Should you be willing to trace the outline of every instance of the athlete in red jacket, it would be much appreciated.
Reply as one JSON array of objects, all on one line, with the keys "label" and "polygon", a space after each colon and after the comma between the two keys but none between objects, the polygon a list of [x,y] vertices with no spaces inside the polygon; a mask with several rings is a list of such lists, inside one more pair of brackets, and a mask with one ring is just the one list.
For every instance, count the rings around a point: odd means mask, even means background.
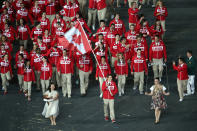
[{"label": "athlete in red jacket", "polygon": [[39,21],[41,25],[41,29],[44,31],[47,29],[50,33],[50,22],[48,18],[46,16],[46,12],[43,12],[42,15],[38,20],[38,23]]},{"label": "athlete in red jacket", "polygon": [[115,42],[115,35],[119,33],[115,30],[115,24],[112,23],[109,29],[109,30],[106,35],[106,40],[108,44],[109,48],[111,45],[111,44]]},{"label": "athlete in red jacket", "polygon": [[109,119],[108,114],[108,106],[111,108],[109,108],[110,110],[110,117],[112,121],[112,123],[116,122],[115,120],[114,105],[114,96],[117,94],[118,90],[116,84],[112,79],[112,75],[108,75],[108,76],[107,80],[103,82],[102,89],[103,93],[104,109],[104,116],[106,121],[110,120]]},{"label": "athlete in red jacket", "polygon": [[127,60],[126,62],[122,53],[119,53],[118,55],[118,59],[116,60],[114,65],[115,67],[116,78],[118,79],[118,86],[119,96],[124,95],[124,91],[126,82],[126,78],[128,77],[128,67]]},{"label": "athlete in red jacket", "polygon": [[164,43],[162,42],[164,41],[159,40],[159,36],[155,36],[155,42],[152,42],[149,49],[149,61],[154,64],[153,65],[154,78],[158,77],[160,78],[160,82],[161,81],[163,70],[163,59],[164,57],[164,62],[167,62],[166,47]]},{"label": "athlete in red jacket", "polygon": [[185,90],[186,91],[187,89],[188,73],[187,69],[187,65],[188,64],[184,63],[184,59],[183,58],[179,58],[178,63],[179,64],[177,67],[175,61],[173,61],[173,69],[177,71],[178,72],[177,79],[177,83],[179,95],[180,99],[179,100],[181,103],[183,100],[184,94],[183,96]]},{"label": "athlete in red jacket", "polygon": [[23,55],[23,59],[30,59],[28,52],[24,49],[24,45],[20,45],[19,50],[16,54],[15,57],[15,63],[16,61],[17,63],[19,54],[22,54]]},{"label": "athlete in red jacket", "polygon": [[129,19],[129,24],[135,24],[135,26],[138,20],[138,13],[141,8],[141,5],[138,9],[137,6],[136,2],[132,2],[131,8],[128,9]]},{"label": "athlete in red jacket", "polygon": [[130,30],[129,31],[125,33],[125,37],[126,37],[128,43],[131,44],[132,47],[136,42],[136,39],[138,34],[135,29],[135,25],[133,24],[130,25]]},{"label": "athlete in red jacket", "polygon": [[66,97],[67,94],[68,98],[72,98],[71,97],[72,84],[71,77],[74,72],[74,63],[73,61],[67,53],[66,49],[64,49],[63,52],[63,56],[61,57],[60,58],[57,65],[57,71],[59,75],[60,77],[61,75],[62,85],[62,92],[64,97]]},{"label": "athlete in red jacket", "polygon": [[141,49],[137,49],[137,55],[136,55],[132,58],[131,65],[131,74],[134,75],[134,86],[133,88],[135,91],[139,82],[139,88],[140,94],[143,94],[144,80],[144,72],[145,72],[147,76],[148,74],[148,72],[145,58],[141,55]]},{"label": "athlete in red jacket", "polygon": [[23,93],[22,92],[24,88],[23,81],[24,75],[23,77],[24,71],[24,61],[23,54],[19,54],[18,57],[18,61],[16,61],[16,63],[15,67],[17,70],[17,74],[19,85],[19,93]]}]

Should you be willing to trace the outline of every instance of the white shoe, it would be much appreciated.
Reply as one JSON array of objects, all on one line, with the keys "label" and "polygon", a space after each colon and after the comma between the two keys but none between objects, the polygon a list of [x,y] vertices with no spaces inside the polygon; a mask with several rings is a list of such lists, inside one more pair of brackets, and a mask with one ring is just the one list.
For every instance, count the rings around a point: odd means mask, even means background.
[{"label": "white shoe", "polygon": [[137,88],[138,87],[133,87],[133,90],[136,90]]},{"label": "white shoe", "polygon": [[184,99],[179,99],[179,102],[182,102],[183,100]]},{"label": "white shoe", "polygon": [[5,89],[3,86],[2,88],[3,92]]},{"label": "white shoe", "polygon": [[152,5],[152,7],[155,7],[155,5]]},{"label": "white shoe", "polygon": [[160,83],[161,82],[161,78],[159,78]]},{"label": "white shoe", "polygon": [[143,91],[140,91],[140,95],[143,95],[144,94]]},{"label": "white shoe", "polygon": [[63,94],[63,97],[66,97],[66,94]]},{"label": "white shoe", "polygon": [[75,84],[76,82],[77,86],[79,84],[79,80],[76,80]]},{"label": "white shoe", "polygon": [[119,96],[122,96],[121,93],[122,92],[119,92]]},{"label": "white shoe", "polygon": [[93,24],[92,29],[93,30],[95,30],[95,26]]},{"label": "white shoe", "polygon": [[195,92],[193,91],[191,92],[192,96]]},{"label": "white shoe", "polygon": [[111,19],[114,19],[114,15],[111,15]]},{"label": "white shoe", "polygon": [[121,92],[124,96],[124,89],[122,89]]},{"label": "white shoe", "polygon": [[102,98],[103,94],[101,93],[99,97]]}]

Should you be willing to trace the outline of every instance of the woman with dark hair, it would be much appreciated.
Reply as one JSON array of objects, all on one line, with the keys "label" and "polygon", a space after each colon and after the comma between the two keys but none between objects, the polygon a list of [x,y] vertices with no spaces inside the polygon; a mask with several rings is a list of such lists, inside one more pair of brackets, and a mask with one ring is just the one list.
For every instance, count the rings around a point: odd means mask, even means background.
[{"label": "woman with dark hair", "polygon": [[25,96],[28,96],[28,101],[31,101],[31,90],[32,82],[35,82],[35,75],[33,69],[30,65],[30,60],[26,59],[25,61],[24,70],[24,74],[23,72],[24,77],[23,81],[24,79],[24,91],[23,89]]},{"label": "woman with dark hair", "polygon": [[19,43],[20,45],[23,44],[25,49],[27,49],[27,45],[29,37],[31,32],[29,27],[23,19],[21,18],[19,21],[19,25],[17,27],[17,31],[19,38]]},{"label": "woman with dark hair", "polygon": [[0,39],[0,45],[4,44],[5,45],[5,49],[6,51],[11,53],[13,49],[11,43],[8,41],[6,36],[4,35],[2,35]]},{"label": "woman with dark hair", "polygon": [[45,55],[42,60],[43,62],[40,67],[40,77],[42,89],[43,96],[45,92],[49,85],[51,77],[52,77],[52,68],[48,61],[47,57]]},{"label": "woman with dark hair", "polygon": [[160,120],[161,110],[162,109],[166,109],[167,105],[165,99],[164,100],[164,95],[168,96],[170,95],[169,91],[168,93],[164,92],[166,91],[166,88],[162,85],[160,84],[159,79],[160,78],[155,78],[154,81],[155,84],[150,88],[151,92],[152,93],[147,93],[146,91],[145,95],[153,96],[152,97],[151,109],[154,109],[155,111],[155,124],[158,124]]},{"label": "woman with dark hair", "polygon": [[46,101],[42,114],[45,118],[50,118],[51,122],[51,125],[56,125],[56,117],[58,116],[59,112],[59,98],[58,100],[59,95],[57,91],[54,89],[56,88],[54,84],[52,83],[48,89],[49,90],[45,92],[43,97],[44,99],[44,101]]}]

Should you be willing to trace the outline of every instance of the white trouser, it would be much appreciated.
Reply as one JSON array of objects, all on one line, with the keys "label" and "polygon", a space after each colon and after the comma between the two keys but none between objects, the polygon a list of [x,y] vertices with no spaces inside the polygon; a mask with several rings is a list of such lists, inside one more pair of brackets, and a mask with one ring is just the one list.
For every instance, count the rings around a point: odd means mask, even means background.
[{"label": "white trouser", "polygon": [[192,95],[195,91],[195,87],[194,83],[195,79],[195,75],[189,75],[189,78],[187,84],[187,93],[190,94],[192,93]]}]

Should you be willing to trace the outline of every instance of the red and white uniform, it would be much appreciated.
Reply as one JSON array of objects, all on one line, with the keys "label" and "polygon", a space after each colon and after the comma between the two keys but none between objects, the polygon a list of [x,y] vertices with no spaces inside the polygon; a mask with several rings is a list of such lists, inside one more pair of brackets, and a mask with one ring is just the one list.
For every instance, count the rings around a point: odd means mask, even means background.
[{"label": "red and white uniform", "polygon": [[151,39],[154,40],[154,38],[157,34],[161,40],[162,38],[162,36],[164,32],[162,28],[162,27],[161,25],[159,30],[157,29],[155,29],[155,25],[154,25],[150,27],[150,31]]},{"label": "red and white uniform", "polygon": [[24,69],[24,76],[23,80],[26,82],[36,81],[35,80],[35,76],[34,72],[32,68],[28,68]]},{"label": "red and white uniform", "polygon": [[98,46],[98,48],[94,50],[94,52],[99,63],[101,62],[101,57],[104,56],[105,56],[107,62],[108,60],[108,53],[107,55],[108,50],[106,48],[104,49],[100,49]]},{"label": "red and white uniform", "polygon": [[86,22],[83,18],[77,19],[75,17],[72,21],[76,23],[78,20],[80,22],[84,29],[86,29],[89,33],[93,33],[92,32],[88,26]]},{"label": "red and white uniform", "polygon": [[[117,94],[118,90],[115,82],[111,81],[112,82],[106,81],[104,81],[102,87],[103,95],[103,99],[114,99],[114,96]],[[110,93],[110,91],[113,95],[112,97]]]},{"label": "red and white uniform", "polygon": [[90,57],[88,56],[83,57],[85,56],[81,56],[78,60],[76,64],[79,70],[86,72],[92,71],[93,69],[93,63]]},{"label": "red and white uniform", "polygon": [[9,61],[11,61],[12,57],[9,51],[7,50],[0,50],[0,60],[2,60],[4,55],[7,54],[8,54],[8,55],[9,59],[8,57]]},{"label": "red and white uniform", "polygon": [[131,71],[132,73],[134,69],[134,72],[140,72],[145,71],[147,74],[147,70],[146,59],[145,61],[144,57],[140,56],[137,56],[137,55],[133,57],[131,63]]},{"label": "red and white uniform", "polygon": [[[46,11],[45,9],[46,15],[54,15],[56,13],[56,9],[55,2],[52,2],[52,0],[46,0],[45,3],[45,7]],[[50,1],[51,1],[51,2],[50,3]]]},{"label": "red and white uniform", "polygon": [[111,75],[111,69],[108,63],[106,61],[104,64],[100,63],[99,66],[97,64],[96,73],[96,77],[99,77],[104,78],[105,77],[106,78],[110,73]]},{"label": "red and white uniform", "polygon": [[54,64],[56,67],[59,60],[60,56],[61,58],[62,51],[58,48],[54,49],[56,48],[51,47],[47,52],[46,55],[48,58],[49,59],[49,63],[53,66]]},{"label": "red and white uniform", "polygon": [[62,18],[58,19],[55,18],[52,22],[52,27],[51,25],[52,31],[51,30],[52,33],[56,30],[57,26],[57,22],[60,22],[62,28],[66,29],[66,24],[64,20]]},{"label": "red and white uniform", "polygon": [[46,53],[48,49],[47,45],[41,42],[41,43],[36,42],[37,47],[40,48],[41,52],[41,54],[45,54]]},{"label": "red and white uniform", "polygon": [[44,64],[46,63],[42,63],[39,70],[41,72],[40,77],[41,80],[49,80],[52,76],[52,68],[50,64],[48,63]]},{"label": "red and white uniform", "polygon": [[17,71],[18,76],[19,75],[23,75],[24,73],[24,60],[20,60],[22,61],[18,60],[16,63]]},{"label": "red and white uniform", "polygon": [[42,43],[46,45],[48,46],[46,47],[51,47],[52,45],[51,46],[52,41],[52,37],[49,35],[47,36],[43,36],[42,39]]},{"label": "red and white uniform", "polygon": [[97,6],[97,10],[101,10],[107,7],[106,2],[106,0],[96,0],[97,3],[96,8]]},{"label": "red and white uniform", "polygon": [[41,28],[44,32],[47,28],[48,31],[50,31],[50,22],[48,18],[43,19],[41,18],[37,21],[39,21],[41,25]]},{"label": "red and white uniform", "polygon": [[17,32],[20,40],[25,40],[29,39],[29,36],[31,32],[29,26],[27,25],[23,25],[25,26],[18,26],[17,28]]},{"label": "red and white uniform", "polygon": [[43,10],[45,7],[45,1],[47,0],[38,0],[38,3],[39,7]]},{"label": "red and white uniform", "polygon": [[137,43],[137,41],[132,48],[132,54],[133,52],[132,56],[138,55],[137,54],[137,49],[141,49],[141,54],[144,58],[145,56],[145,59],[148,59],[148,48],[146,44],[144,44],[144,42]]},{"label": "red and white uniform", "polygon": [[53,33],[52,31],[52,34],[53,38],[57,38],[64,35],[66,31],[64,28],[60,27],[58,29],[57,27],[54,31]]},{"label": "red and white uniform", "polygon": [[41,7],[37,6],[39,7],[35,7],[35,6],[31,8],[30,13],[33,17],[34,20],[38,20],[41,16],[42,15],[42,11]]},{"label": "red and white uniform", "polygon": [[9,60],[3,60],[5,59],[1,60],[0,61],[0,71],[3,75],[4,74],[8,72],[10,72],[11,75],[12,73],[11,64]]},{"label": "red and white uniform", "polygon": [[109,46],[113,43],[115,42],[115,35],[119,33],[115,30],[113,31],[109,30],[106,35],[106,40]]},{"label": "red and white uniform", "polygon": [[118,53],[122,53],[124,56],[126,63],[130,58],[131,60],[132,51],[130,47],[126,47],[126,44],[124,45],[120,43],[118,45]]},{"label": "red and white uniform", "polygon": [[114,64],[115,70],[116,75],[128,75],[128,66],[127,61],[123,62],[123,60],[119,62],[117,59]]},{"label": "red and white uniform", "polygon": [[72,4],[71,2],[70,2],[63,6],[65,13],[67,17],[75,17],[77,12],[79,12],[79,4],[77,0],[74,1],[76,2]]},{"label": "red and white uniform", "polygon": [[73,74],[74,72],[74,65],[73,67],[74,64],[72,59],[66,56],[67,57],[62,56],[62,58],[61,56],[57,64],[57,71],[61,73],[62,74],[71,74],[69,73]]},{"label": "red and white uniform", "polygon": [[31,15],[28,10],[24,8],[19,8],[21,9],[17,10],[16,18],[18,22],[21,18],[24,19],[27,23],[30,19],[30,21],[32,24],[33,26],[34,22],[33,19]]},{"label": "red and white uniform", "polygon": [[125,36],[127,40],[127,42],[133,46],[136,42],[136,38],[138,34],[136,31],[133,31],[129,30],[129,31],[125,33]]},{"label": "red and white uniform", "polygon": [[112,55],[112,57],[116,57],[116,56],[118,52],[118,44],[120,44],[119,40],[117,43],[117,41],[115,42],[112,44],[111,43],[110,50],[110,51]]},{"label": "red and white uniform", "polygon": [[13,16],[9,14],[9,13],[7,14],[3,14],[2,13],[0,22],[1,24],[5,24],[6,19],[7,20],[10,20],[12,23],[14,20],[14,18],[12,17]]},{"label": "red and white uniform", "polygon": [[110,22],[109,26],[110,24],[110,27],[113,22],[115,25],[115,29],[121,37],[126,31],[125,26],[123,21],[119,19],[118,20],[114,19]]},{"label": "red and white uniform", "polygon": [[89,0],[89,4],[88,8],[93,9],[97,9],[97,0]]},{"label": "red and white uniform", "polygon": [[18,51],[15,56],[15,62],[19,61],[18,60],[18,58],[19,54],[23,54],[23,58],[26,59],[30,59],[28,52],[24,50],[25,51]]},{"label": "red and white uniform", "polygon": [[102,33],[104,37],[105,40],[107,33],[109,30],[109,28],[107,27],[100,28],[102,27],[100,27],[97,31],[96,33],[98,34]]},{"label": "red and white uniform", "polygon": [[8,29],[4,29],[2,33],[2,34],[6,36],[8,40],[12,43],[14,41],[15,37],[18,37],[16,31],[10,27]]},{"label": "red and white uniform", "polygon": [[5,48],[6,53],[7,52],[10,52],[11,53],[13,49],[11,43],[7,41],[8,42],[0,42],[0,45],[4,44]]},{"label": "red and white uniform", "polygon": [[42,62],[43,56],[39,54],[35,54],[31,59],[31,66],[34,67],[35,70],[38,71],[40,70],[40,67]]},{"label": "red and white uniform", "polygon": [[[160,7],[158,6],[155,8],[154,15],[155,16],[157,20],[164,21],[168,15],[167,8],[165,7]],[[161,13],[161,15],[157,15],[157,13]]]},{"label": "red and white uniform", "polygon": [[178,71],[177,78],[180,80],[187,80],[188,79],[188,75],[187,64],[183,63],[184,64],[177,65],[179,66],[173,65],[173,69],[177,71]]},{"label": "red and white uniform", "polygon": [[30,37],[33,38],[34,38],[34,42],[38,41],[37,40],[37,37],[40,36],[44,35],[43,34],[43,30],[41,29],[37,29],[39,28],[34,27],[31,32]]},{"label": "red and white uniform", "polygon": [[150,46],[149,53],[149,61],[152,61],[152,59],[162,59],[164,57],[166,59],[167,59],[166,48],[165,44],[161,41],[157,42],[156,44],[156,42],[152,42]]},{"label": "red and white uniform", "polygon": [[129,19],[129,23],[134,23],[135,25],[138,21],[138,15],[139,9],[138,8],[132,9],[134,8],[130,8],[128,9]]}]

